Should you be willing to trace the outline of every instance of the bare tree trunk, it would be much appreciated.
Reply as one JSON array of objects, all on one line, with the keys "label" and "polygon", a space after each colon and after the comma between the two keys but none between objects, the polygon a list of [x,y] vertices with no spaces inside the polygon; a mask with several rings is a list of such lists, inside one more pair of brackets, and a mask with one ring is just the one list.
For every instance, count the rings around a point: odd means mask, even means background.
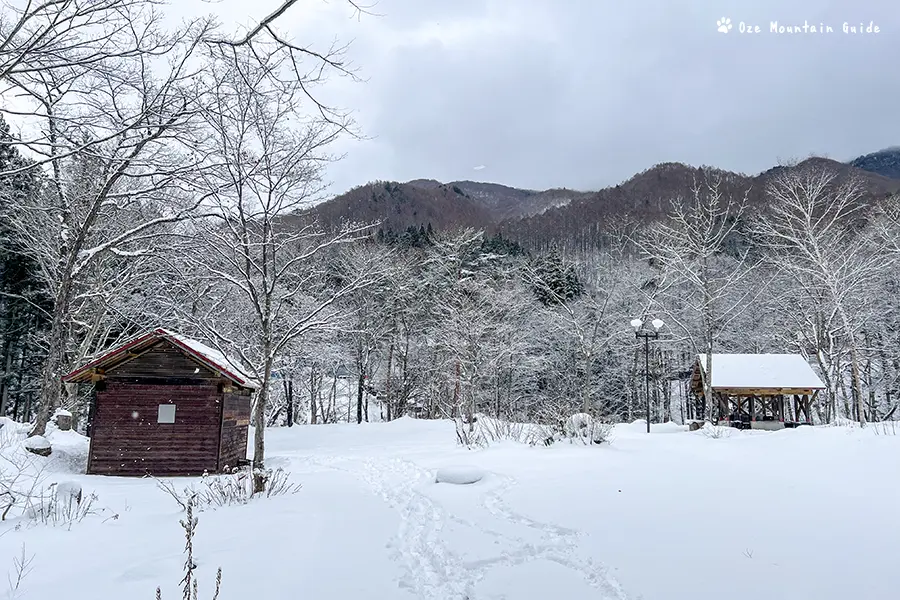
[{"label": "bare tree trunk", "polygon": [[13,348],[13,338],[10,336],[5,345],[5,362],[2,379],[0,382],[0,407],[0,416],[6,416],[8,405],[10,385],[12,378]]},{"label": "bare tree trunk", "polygon": [[310,401],[310,424],[317,424],[316,397],[317,386],[315,384],[315,377],[316,367],[314,363],[310,369],[310,381],[309,385]]},{"label": "bare tree trunk", "polygon": [[364,384],[364,377],[363,373],[359,373],[357,379],[357,423],[361,424],[363,420],[363,406]]},{"label": "bare tree trunk", "polygon": [[707,346],[705,356],[705,371],[701,369],[702,380],[704,392],[703,415],[703,419],[712,421],[713,392],[712,381],[712,371],[713,367],[712,354],[712,341],[707,337]]},{"label": "bare tree trunk", "polygon": [[64,361],[66,343],[68,336],[65,316],[68,310],[70,284],[67,277],[60,287],[56,297],[48,340],[47,352],[42,373],[40,389],[40,403],[33,428],[30,432],[29,436],[40,436],[45,434],[47,424],[51,415],[59,405],[62,384],[61,380]]},{"label": "bare tree trunk", "polygon": [[[865,369],[865,382],[868,399],[868,403],[869,417],[872,422],[877,422],[878,418],[877,413],[876,396],[872,373],[872,356],[870,350],[866,358]],[[870,338],[867,330],[864,334],[864,343],[866,348],[872,348]]]},{"label": "bare tree trunk", "polygon": [[405,415],[408,406],[410,382],[408,363],[410,338],[408,329],[405,329],[404,338],[404,343],[403,352],[401,358],[401,388],[397,406],[396,415],[398,417]]},{"label": "bare tree trunk", "polygon": [[[329,400],[329,405],[330,409],[328,414],[331,418],[330,421],[337,422],[336,411],[337,389],[337,378],[333,376]],[[329,422],[329,419],[325,417],[323,412],[323,422]],[[349,415],[348,417],[348,423],[349,421]],[[320,404],[321,407],[321,401]]]},{"label": "bare tree trunk", "polygon": [[[256,401],[256,411],[254,417],[255,430],[254,435],[253,473],[254,493],[264,492],[267,481],[264,471],[265,467],[265,415],[268,399],[268,389],[271,381],[272,363],[271,358],[267,358],[263,378]],[[266,357],[271,357],[271,348],[265,347],[265,353]]]},{"label": "bare tree trunk", "polygon": [[855,341],[851,340],[851,394],[857,413],[857,419],[863,428],[866,424],[866,419],[865,402],[861,387],[861,380],[858,351],[855,346]]},{"label": "bare tree trunk", "polygon": [[454,389],[452,399],[452,403],[454,412],[454,416],[460,416],[461,411],[460,410],[460,384],[461,368],[459,360],[456,360],[454,370],[455,374],[454,379]]},{"label": "bare tree trunk", "polygon": [[294,407],[293,398],[293,383],[292,379],[287,379],[285,384],[286,406],[286,419],[288,427],[292,427],[294,423],[293,405]]},{"label": "bare tree trunk", "polygon": [[[20,355],[19,366],[16,386],[17,390],[14,401],[13,414],[13,420],[18,421],[20,420],[19,413],[20,401],[23,393],[22,388],[23,376],[25,371],[26,359],[26,346],[23,346]],[[25,412],[21,418],[22,421],[25,421]]]},{"label": "bare tree trunk", "polygon": [[590,350],[583,351],[584,363],[584,376],[582,384],[582,412],[589,414],[593,414],[591,403],[590,393],[592,358]]},{"label": "bare tree trunk", "polygon": [[392,420],[393,416],[392,406],[393,402],[391,386],[391,374],[393,361],[394,345],[394,339],[392,334],[388,352],[386,371],[385,392],[385,400],[387,412],[386,419],[389,423]]}]

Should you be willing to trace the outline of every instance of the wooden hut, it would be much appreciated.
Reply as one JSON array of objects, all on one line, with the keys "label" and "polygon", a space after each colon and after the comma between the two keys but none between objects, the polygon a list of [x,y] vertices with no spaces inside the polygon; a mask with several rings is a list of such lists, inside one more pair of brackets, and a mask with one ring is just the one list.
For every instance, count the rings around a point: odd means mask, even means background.
[{"label": "wooden hut", "polygon": [[250,397],[257,384],[222,353],[203,344],[164,329],[156,329],[126,343],[64,376],[63,382],[95,384],[89,425],[90,447],[87,473],[92,474],[142,476],[147,474],[169,476],[192,475],[220,472],[245,462],[250,418]]},{"label": "wooden hut", "polygon": [[796,354],[714,354],[712,356],[712,402],[705,402],[703,382],[702,377],[706,370],[706,355],[699,354],[692,370],[691,389],[695,401],[694,406],[689,407],[689,418],[704,418],[703,407],[709,407],[714,422],[742,428],[775,429],[811,423],[810,406],[824,385],[803,357]]}]

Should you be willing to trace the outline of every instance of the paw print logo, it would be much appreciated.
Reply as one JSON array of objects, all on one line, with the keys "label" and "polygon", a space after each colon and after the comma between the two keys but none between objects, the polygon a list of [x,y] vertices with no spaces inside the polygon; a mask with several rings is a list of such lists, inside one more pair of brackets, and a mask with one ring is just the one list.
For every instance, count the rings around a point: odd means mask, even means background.
[{"label": "paw print logo", "polygon": [[730,18],[723,17],[716,22],[717,27],[717,31],[724,33],[728,33],[728,31],[732,29],[732,24]]}]

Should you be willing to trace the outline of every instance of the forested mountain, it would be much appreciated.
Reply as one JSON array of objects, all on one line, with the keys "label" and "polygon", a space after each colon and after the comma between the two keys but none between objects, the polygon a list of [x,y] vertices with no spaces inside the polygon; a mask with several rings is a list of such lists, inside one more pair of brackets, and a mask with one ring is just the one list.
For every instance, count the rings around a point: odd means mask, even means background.
[{"label": "forested mountain", "polygon": [[562,189],[537,192],[488,183],[465,181],[444,184],[433,180],[414,180],[406,183],[380,182],[361,186],[308,210],[326,225],[337,226],[344,220],[379,220],[381,229],[398,232],[430,225],[436,230],[470,227],[482,228],[528,247],[559,245],[581,248],[603,246],[610,235],[617,235],[637,223],[647,223],[662,217],[671,207],[672,200],[689,197],[695,184],[705,182],[708,175],[714,176],[728,195],[747,196],[748,206],[764,209],[767,183],[785,171],[812,167],[829,169],[843,179],[854,178],[859,180],[864,190],[861,201],[877,203],[900,190],[900,179],[893,179],[865,169],[822,158],[811,158],[795,165],[776,167],[754,176],[723,171],[712,167],[695,168],[679,163],[659,164],[615,186],[594,192],[580,192]]}]

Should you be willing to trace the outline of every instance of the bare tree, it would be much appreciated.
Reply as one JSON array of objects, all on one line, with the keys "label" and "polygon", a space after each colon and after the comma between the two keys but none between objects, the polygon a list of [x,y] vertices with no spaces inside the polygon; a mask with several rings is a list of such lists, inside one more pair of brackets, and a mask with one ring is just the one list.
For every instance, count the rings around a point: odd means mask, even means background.
[{"label": "bare tree", "polygon": [[108,2],[106,13],[90,13],[90,18],[104,20],[80,32],[90,38],[86,41],[79,37],[49,53],[62,63],[47,64],[45,56],[17,58],[5,79],[22,99],[21,108],[8,112],[37,124],[20,142],[35,158],[29,168],[39,169],[39,192],[32,195],[12,221],[26,251],[33,253],[53,301],[41,387],[41,403],[33,433],[43,433],[48,417],[59,403],[61,378],[72,337],[73,306],[90,268],[108,254],[129,258],[148,252],[167,224],[181,219],[198,205],[200,196],[185,193],[198,160],[192,149],[194,123],[199,101],[185,83],[196,71],[189,64],[210,24],[206,21],[191,22],[183,29],[166,35],[158,27],[159,16],[137,2],[115,7]]},{"label": "bare tree", "polygon": [[352,279],[369,278],[369,285],[354,292],[343,301],[351,317],[341,326],[341,337],[351,349],[356,378],[356,420],[359,424],[368,419],[368,403],[366,399],[372,390],[377,360],[391,332],[391,319],[389,298],[393,291],[388,275],[393,275],[392,263],[396,258],[396,253],[384,246],[369,242],[342,247],[340,273]]},{"label": "bare tree", "polygon": [[393,254],[390,272],[385,280],[387,290],[384,300],[384,311],[387,318],[387,330],[383,344],[386,348],[383,383],[385,419],[389,421],[404,415],[413,393],[415,377],[411,365],[415,353],[414,339],[421,331],[420,325],[429,318],[426,295],[427,283],[420,275],[416,267],[422,251],[417,249]]},{"label": "bare tree", "polygon": [[811,305],[819,307],[815,314],[820,316],[812,322],[814,345],[819,359],[836,334],[845,338],[850,361],[850,375],[852,399],[860,424],[865,425],[866,418],[861,378],[861,335],[863,308],[873,287],[896,259],[888,250],[884,241],[868,230],[865,213],[867,208],[862,199],[865,190],[857,179],[839,180],[836,173],[821,168],[805,167],[781,173],[770,185],[767,191],[772,201],[769,211],[759,223],[757,229],[768,248],[770,259],[778,269],[789,276]]},{"label": "bare tree", "polygon": [[[23,6],[6,4],[0,16],[0,80],[29,75],[42,71],[53,71],[62,68],[73,68],[106,61],[115,46],[122,39],[118,36],[122,22],[115,18],[118,10],[127,16],[149,5],[145,0],[27,0]],[[129,45],[117,50],[124,55],[132,54],[134,48]]]},{"label": "bare tree", "polygon": [[[313,91],[315,86],[323,82],[332,74],[347,76],[358,81],[356,72],[346,59],[347,44],[333,43],[327,50],[318,50],[306,45],[296,43],[276,27],[277,22],[296,4],[298,0],[283,0],[275,9],[241,35],[209,37],[210,45],[217,48],[218,53],[226,57],[241,51],[246,51],[264,65],[270,62],[278,62],[286,66],[307,101],[313,106],[321,119],[345,133],[355,134],[354,124],[348,112],[325,103]],[[371,14],[372,5],[367,5],[351,0],[345,0],[357,18],[363,14]]]},{"label": "bare tree", "polygon": [[[272,376],[281,355],[292,342],[309,331],[333,326],[341,313],[338,301],[367,284],[372,271],[336,282],[334,266],[328,263],[330,249],[359,237],[368,227],[349,225],[333,234],[292,213],[318,199],[322,190],[321,175],[328,158],[324,151],[337,134],[337,128],[321,118],[301,121],[295,105],[295,94],[301,85],[273,84],[269,78],[274,66],[238,59],[218,66],[212,76],[215,100],[203,114],[213,133],[208,151],[217,167],[206,172],[215,218],[196,220],[203,244],[194,257],[196,280],[210,282],[221,293],[214,301],[240,307],[242,323],[237,327],[210,310],[195,323],[213,343],[236,351],[261,384],[255,399],[254,468],[264,470],[267,397],[272,393]],[[266,482],[261,475],[254,484],[260,492]]]},{"label": "bare tree", "polygon": [[[607,278],[605,289],[600,289],[598,277],[592,277],[590,287],[578,282],[579,291],[577,297],[570,297],[570,286],[552,282],[553,275],[531,265],[526,265],[523,270],[524,280],[544,298],[547,325],[558,330],[573,345],[578,358],[576,368],[569,370],[569,374],[580,380],[576,386],[581,412],[594,415],[594,376],[595,362],[603,349],[618,335],[618,328],[608,322],[607,308],[618,284],[613,278]],[[571,272],[575,273],[575,266],[571,265]],[[574,406],[569,409],[574,412]]]},{"label": "bare tree", "polygon": [[471,432],[477,412],[501,412],[503,402],[499,394],[501,387],[511,388],[501,379],[510,375],[509,362],[524,359],[525,347],[517,332],[522,307],[523,291],[516,281],[514,268],[502,257],[481,250],[482,232],[466,230],[457,233],[440,235],[427,253],[422,276],[427,282],[427,305],[431,318],[424,327],[424,339],[418,347],[421,358],[419,364],[423,389],[430,402],[427,413],[459,418],[462,425]]},{"label": "bare tree", "polygon": [[[164,30],[158,1],[152,0],[28,0],[17,5],[5,5],[0,16],[0,80],[17,100],[4,107],[4,112],[17,121],[21,135],[14,141],[32,161],[14,171],[31,170],[40,175],[40,193],[17,216],[14,225],[25,247],[41,258],[41,271],[53,303],[41,388],[41,403],[33,433],[40,434],[60,397],[60,377],[70,359],[66,351],[78,344],[73,326],[76,297],[85,293],[86,273],[109,253],[125,259],[148,254],[170,224],[190,215],[214,190],[202,188],[213,179],[205,171],[215,166],[205,153],[205,119],[217,94],[207,86],[215,62],[244,61],[268,70],[269,82],[283,82],[315,103],[324,121],[345,131],[351,126],[347,116],[317,101],[310,90],[332,73],[353,75],[341,59],[344,46],[321,52],[298,45],[274,29],[275,22],[294,2],[288,1],[239,40],[222,33],[212,19],[196,19],[175,30]],[[90,165],[91,173],[78,172],[79,165]]]},{"label": "bare tree", "polygon": [[[738,290],[739,284],[753,267],[747,251],[734,248],[730,255],[726,254],[727,244],[736,232],[745,211],[746,196],[736,200],[722,191],[723,183],[716,173],[705,173],[704,180],[695,182],[690,198],[673,200],[670,220],[653,225],[646,239],[636,240],[645,257],[660,269],[660,279],[649,287],[648,296],[666,312],[668,322],[673,323],[684,332],[695,353],[705,353],[705,364],[702,370],[704,395],[703,413],[709,417],[712,398],[712,355],[718,338],[728,324],[745,306],[751,291]],[[683,304],[686,314],[680,315],[671,309],[672,304]]]}]

